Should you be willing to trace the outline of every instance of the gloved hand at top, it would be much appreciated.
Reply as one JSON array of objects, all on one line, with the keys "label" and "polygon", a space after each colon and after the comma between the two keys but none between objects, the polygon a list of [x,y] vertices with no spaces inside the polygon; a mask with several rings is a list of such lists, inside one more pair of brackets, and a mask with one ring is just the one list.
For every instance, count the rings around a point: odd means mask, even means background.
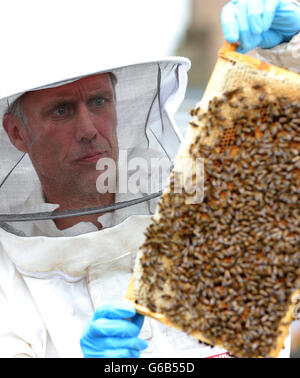
[{"label": "gloved hand at top", "polygon": [[143,324],[144,318],[141,314],[136,314],[134,307],[123,303],[119,305],[111,304],[102,306],[96,310],[83,335],[80,341],[82,351],[85,358],[135,358],[140,357],[140,351],[147,348],[147,342],[137,337]]},{"label": "gloved hand at top", "polygon": [[296,34],[300,31],[300,4],[287,0],[232,0],[222,9],[221,17],[223,32],[226,40],[232,43],[240,43],[237,52],[244,53],[256,47],[267,48],[271,48],[283,42],[287,42]]}]

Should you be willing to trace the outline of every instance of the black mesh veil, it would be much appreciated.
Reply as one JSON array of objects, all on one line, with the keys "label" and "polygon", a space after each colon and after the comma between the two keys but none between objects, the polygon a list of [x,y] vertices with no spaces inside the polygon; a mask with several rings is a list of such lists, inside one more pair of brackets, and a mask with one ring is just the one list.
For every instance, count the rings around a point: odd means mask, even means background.
[{"label": "black mesh veil", "polygon": [[[153,214],[160,193],[164,186],[166,177],[157,168],[157,164],[162,164],[161,168],[170,171],[174,161],[181,139],[174,120],[174,115],[184,97],[187,83],[187,72],[190,66],[190,62],[183,58],[171,58],[167,60],[132,65],[108,70],[116,79],[115,88],[117,117],[118,121],[117,132],[119,151],[118,177],[123,179],[123,189],[118,187],[116,191],[115,202],[109,210],[112,214],[112,225],[116,225],[130,215],[141,214]],[[81,214],[82,209],[74,209],[72,215],[67,212],[60,214],[55,204],[49,204],[42,200],[42,196],[35,193],[42,193],[41,184],[28,155],[17,150],[10,141],[4,129],[0,129],[0,139],[1,162],[0,171],[0,226],[7,231],[20,235],[32,236],[43,235],[55,215],[68,216],[74,215],[74,211]],[[18,97],[28,90],[15,95],[10,95],[0,100],[1,118]],[[125,185],[124,191],[124,180],[133,181],[137,170],[140,178],[134,185],[134,190]],[[43,86],[35,89],[54,87],[75,81],[78,77],[66,81]],[[101,212],[93,208],[94,213]],[[144,163],[139,165],[140,158]]]}]

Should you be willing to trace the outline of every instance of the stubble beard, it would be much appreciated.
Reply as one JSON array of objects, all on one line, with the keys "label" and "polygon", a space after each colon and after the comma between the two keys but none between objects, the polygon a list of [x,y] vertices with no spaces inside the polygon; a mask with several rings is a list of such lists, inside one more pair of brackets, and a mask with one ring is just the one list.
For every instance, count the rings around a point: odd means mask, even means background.
[{"label": "stubble beard", "polygon": [[95,179],[88,177],[88,173],[75,171],[68,175],[62,175],[61,179],[57,181],[57,178],[40,178],[46,199],[49,203],[56,203],[60,205],[59,210],[69,210],[79,208],[85,208],[102,206],[106,206],[114,202],[115,198],[115,193],[100,193],[97,191],[96,182],[97,178],[102,172],[95,169]]}]

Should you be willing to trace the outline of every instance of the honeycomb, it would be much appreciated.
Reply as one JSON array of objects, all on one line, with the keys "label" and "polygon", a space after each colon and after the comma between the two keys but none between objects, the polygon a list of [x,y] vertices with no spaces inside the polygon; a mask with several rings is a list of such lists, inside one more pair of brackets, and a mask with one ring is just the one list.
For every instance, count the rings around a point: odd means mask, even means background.
[{"label": "honeycomb", "polygon": [[[191,334],[206,344],[222,347],[238,357],[278,357],[293,318],[295,306],[294,296],[299,294],[300,230],[299,194],[300,161],[299,153],[300,141],[300,76],[285,70],[236,53],[230,45],[220,50],[216,67],[201,102],[191,111],[192,119],[187,136],[176,159],[175,166],[152,221],[145,234],[145,241],[140,249],[133,278],[126,297],[134,302],[137,310],[162,322]],[[191,201],[191,195],[183,187],[181,192],[175,191],[175,176],[190,167],[184,163],[190,158],[204,160],[204,195],[201,203]],[[189,172],[185,172],[193,183],[197,173],[193,165]]]}]

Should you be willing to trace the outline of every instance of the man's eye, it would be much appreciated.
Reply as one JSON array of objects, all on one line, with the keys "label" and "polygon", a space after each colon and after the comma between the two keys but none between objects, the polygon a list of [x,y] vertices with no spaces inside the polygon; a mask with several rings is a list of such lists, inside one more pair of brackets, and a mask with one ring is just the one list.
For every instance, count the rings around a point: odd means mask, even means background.
[{"label": "man's eye", "polygon": [[94,105],[98,107],[102,106],[103,102],[104,104],[104,99],[101,97],[97,98],[96,97],[93,101]]},{"label": "man's eye", "polygon": [[59,105],[59,106],[55,108],[54,113],[56,115],[57,115],[61,116],[66,114],[67,110],[67,109],[66,105]]}]

